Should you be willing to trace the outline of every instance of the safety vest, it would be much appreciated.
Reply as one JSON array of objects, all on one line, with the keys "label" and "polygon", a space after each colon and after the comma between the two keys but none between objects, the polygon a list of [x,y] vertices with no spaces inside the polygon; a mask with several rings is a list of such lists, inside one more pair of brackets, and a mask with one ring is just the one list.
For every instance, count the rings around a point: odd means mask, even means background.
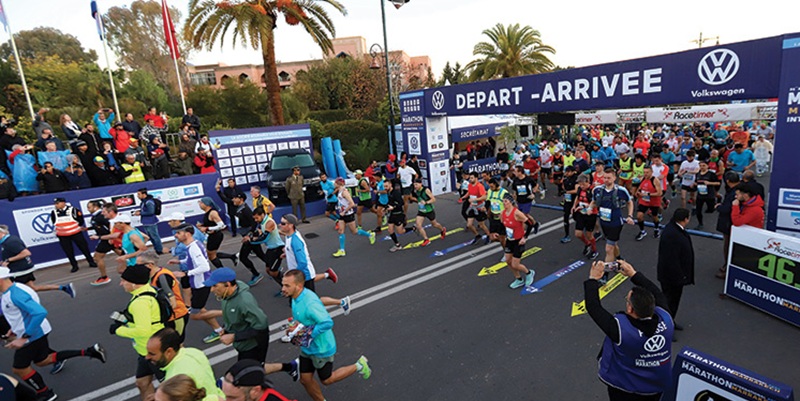
[{"label": "safety vest", "polygon": [[621,169],[620,175],[621,180],[631,180],[633,159],[629,157],[627,160],[619,159],[620,171]]},{"label": "safety vest", "polygon": [[576,160],[576,156],[572,155],[564,155],[563,158],[564,166],[567,167],[572,166],[575,160]]},{"label": "safety vest", "polygon": [[[81,232],[81,228],[78,222],[72,217],[74,207],[68,206],[62,211],[55,210],[56,221],[55,219],[55,226],[56,234],[58,237],[75,235]],[[64,215],[60,215],[63,211]]]},{"label": "safety vest", "polygon": [[644,175],[644,168],[646,164],[644,162],[641,166],[637,166],[634,162],[632,169],[633,171],[633,181],[636,185],[637,184],[642,181],[641,180]]},{"label": "safety vest", "polygon": [[143,182],[145,181],[145,177],[142,171],[141,164],[135,161],[133,165],[125,163],[121,167],[127,171],[134,171],[124,179],[125,183],[132,183]]},{"label": "safety vest", "polygon": [[503,199],[508,192],[504,188],[500,188],[500,189],[496,191],[490,190],[487,191],[488,199],[490,203],[490,210],[492,214],[494,219],[500,219],[500,214],[504,209]]}]

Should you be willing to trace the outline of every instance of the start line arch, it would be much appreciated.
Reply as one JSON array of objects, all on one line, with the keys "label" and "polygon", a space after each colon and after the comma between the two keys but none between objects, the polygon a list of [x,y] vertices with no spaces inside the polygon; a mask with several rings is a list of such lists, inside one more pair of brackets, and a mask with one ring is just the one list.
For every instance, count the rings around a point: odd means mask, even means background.
[{"label": "start line arch", "polygon": [[515,114],[592,110],[706,102],[727,102],[735,100],[778,98],[776,137],[767,213],[767,229],[800,236],[800,174],[800,165],[800,32],[778,36],[669,54],[542,74],[434,88],[399,94],[404,147],[410,155],[418,155],[424,182],[437,194],[449,191],[449,156],[450,140],[445,116]]}]

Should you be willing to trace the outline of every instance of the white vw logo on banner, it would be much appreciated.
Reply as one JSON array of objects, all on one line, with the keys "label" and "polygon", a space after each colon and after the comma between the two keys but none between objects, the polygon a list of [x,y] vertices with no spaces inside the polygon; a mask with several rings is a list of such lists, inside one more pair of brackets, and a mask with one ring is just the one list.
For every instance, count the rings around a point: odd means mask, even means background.
[{"label": "white vw logo on banner", "polygon": [[656,335],[651,337],[646,341],[644,345],[644,349],[649,352],[654,352],[658,351],[663,348],[666,344],[666,338],[662,335]]},{"label": "white vw logo on banner", "polygon": [[729,49],[715,49],[706,54],[700,61],[698,65],[698,75],[701,80],[707,84],[712,85],[721,85],[731,80],[736,74],[739,68],[740,62],[737,54]]},{"label": "white vw logo on banner", "polygon": [[444,106],[445,100],[444,96],[442,92],[437,90],[437,91],[433,93],[432,98],[432,103],[433,107],[437,110],[441,110]]}]

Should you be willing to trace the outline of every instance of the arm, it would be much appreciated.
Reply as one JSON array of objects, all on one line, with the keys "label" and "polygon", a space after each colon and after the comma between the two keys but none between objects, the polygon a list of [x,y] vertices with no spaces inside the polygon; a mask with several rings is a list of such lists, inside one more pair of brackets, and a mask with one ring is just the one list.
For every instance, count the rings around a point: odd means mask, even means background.
[{"label": "arm", "polygon": [[638,272],[631,277],[631,281],[634,285],[642,287],[646,289],[651,292],[654,296],[656,305],[666,310],[669,310],[668,304],[666,298],[661,291],[657,285],[644,276],[644,274]]},{"label": "arm", "polygon": [[[653,183],[656,189],[656,194],[653,195],[655,196],[662,196],[663,194],[663,188],[661,184],[661,182],[659,178],[656,177],[653,179]],[[632,215],[632,208],[633,207],[629,208]]]},{"label": "arm", "polygon": [[[619,327],[615,317],[602,307],[599,294],[600,283],[594,278],[590,278],[584,282],[585,302],[586,311],[595,323],[609,338],[613,343],[618,343],[620,339]],[[604,262],[595,262],[595,265],[599,265],[602,272]],[[592,270],[596,269],[593,265]]]},{"label": "arm", "polygon": [[[429,200],[424,203],[426,204],[432,204],[436,202],[436,199],[429,188],[426,188],[426,193],[430,199]],[[485,195],[484,198],[485,200]]]},{"label": "arm", "polygon": [[312,338],[315,338],[319,335],[332,329],[335,324],[321,302],[312,302],[307,311],[314,323],[314,328],[311,334]]},{"label": "arm", "polygon": [[297,263],[297,269],[303,271],[307,271],[309,262],[306,256],[305,248],[304,243],[296,236],[292,236],[292,249],[295,255],[295,259]]},{"label": "arm", "polygon": [[11,299],[13,304],[30,317],[29,319],[25,319],[25,333],[34,338],[39,338],[44,334],[42,331],[41,325],[46,317],[47,313],[46,309],[32,298],[28,293],[23,290],[16,288],[11,295]]},{"label": "arm", "polygon": [[153,333],[152,326],[152,321],[150,302],[155,302],[155,298],[141,296],[132,301],[128,306],[127,310],[132,317],[133,322],[119,327],[115,332],[116,335],[125,338],[145,337]]},{"label": "arm", "polygon": [[142,238],[136,235],[130,235],[130,239],[136,249],[136,252],[129,254],[122,255],[121,258],[125,259],[125,260],[129,259],[133,259],[137,258],[140,254],[146,250],[146,246]]},{"label": "arm", "polygon": [[26,248],[16,255],[10,257],[5,261],[9,262],[13,262],[21,260],[27,257],[31,256],[31,252]]}]

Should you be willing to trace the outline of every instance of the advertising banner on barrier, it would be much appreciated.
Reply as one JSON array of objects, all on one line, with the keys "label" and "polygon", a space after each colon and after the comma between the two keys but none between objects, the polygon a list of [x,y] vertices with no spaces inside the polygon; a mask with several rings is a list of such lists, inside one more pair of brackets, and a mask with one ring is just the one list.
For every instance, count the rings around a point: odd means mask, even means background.
[{"label": "advertising banner on barrier", "polygon": [[577,125],[586,125],[609,124],[616,124],[618,116],[616,110],[601,110],[593,112],[588,112],[577,113],[575,116]]},{"label": "advertising banner on barrier", "polygon": [[653,123],[680,123],[703,122],[742,121],[748,121],[758,118],[757,105],[742,104],[696,106],[681,108],[664,108],[646,109],[647,121]]},{"label": "advertising banner on barrier", "polygon": [[725,293],[731,297],[795,325],[800,327],[800,239],[777,233],[751,227],[733,227],[731,233],[731,241],[728,258],[728,270],[725,285]]},{"label": "advertising banner on barrier", "polygon": [[266,170],[273,153],[279,150],[292,149],[303,149],[313,154],[310,126],[306,124],[274,127],[265,127],[220,131],[209,131],[209,138],[216,147],[216,164],[217,170],[223,179],[233,177],[238,185],[261,184],[266,181]]},{"label": "advertising banner on barrier", "polygon": [[762,376],[750,371],[688,347],[684,347],[676,356],[673,368],[673,387],[662,400],[679,401],[689,400],[700,401],[740,401],[759,400],[794,401],[793,390],[790,386]]}]

